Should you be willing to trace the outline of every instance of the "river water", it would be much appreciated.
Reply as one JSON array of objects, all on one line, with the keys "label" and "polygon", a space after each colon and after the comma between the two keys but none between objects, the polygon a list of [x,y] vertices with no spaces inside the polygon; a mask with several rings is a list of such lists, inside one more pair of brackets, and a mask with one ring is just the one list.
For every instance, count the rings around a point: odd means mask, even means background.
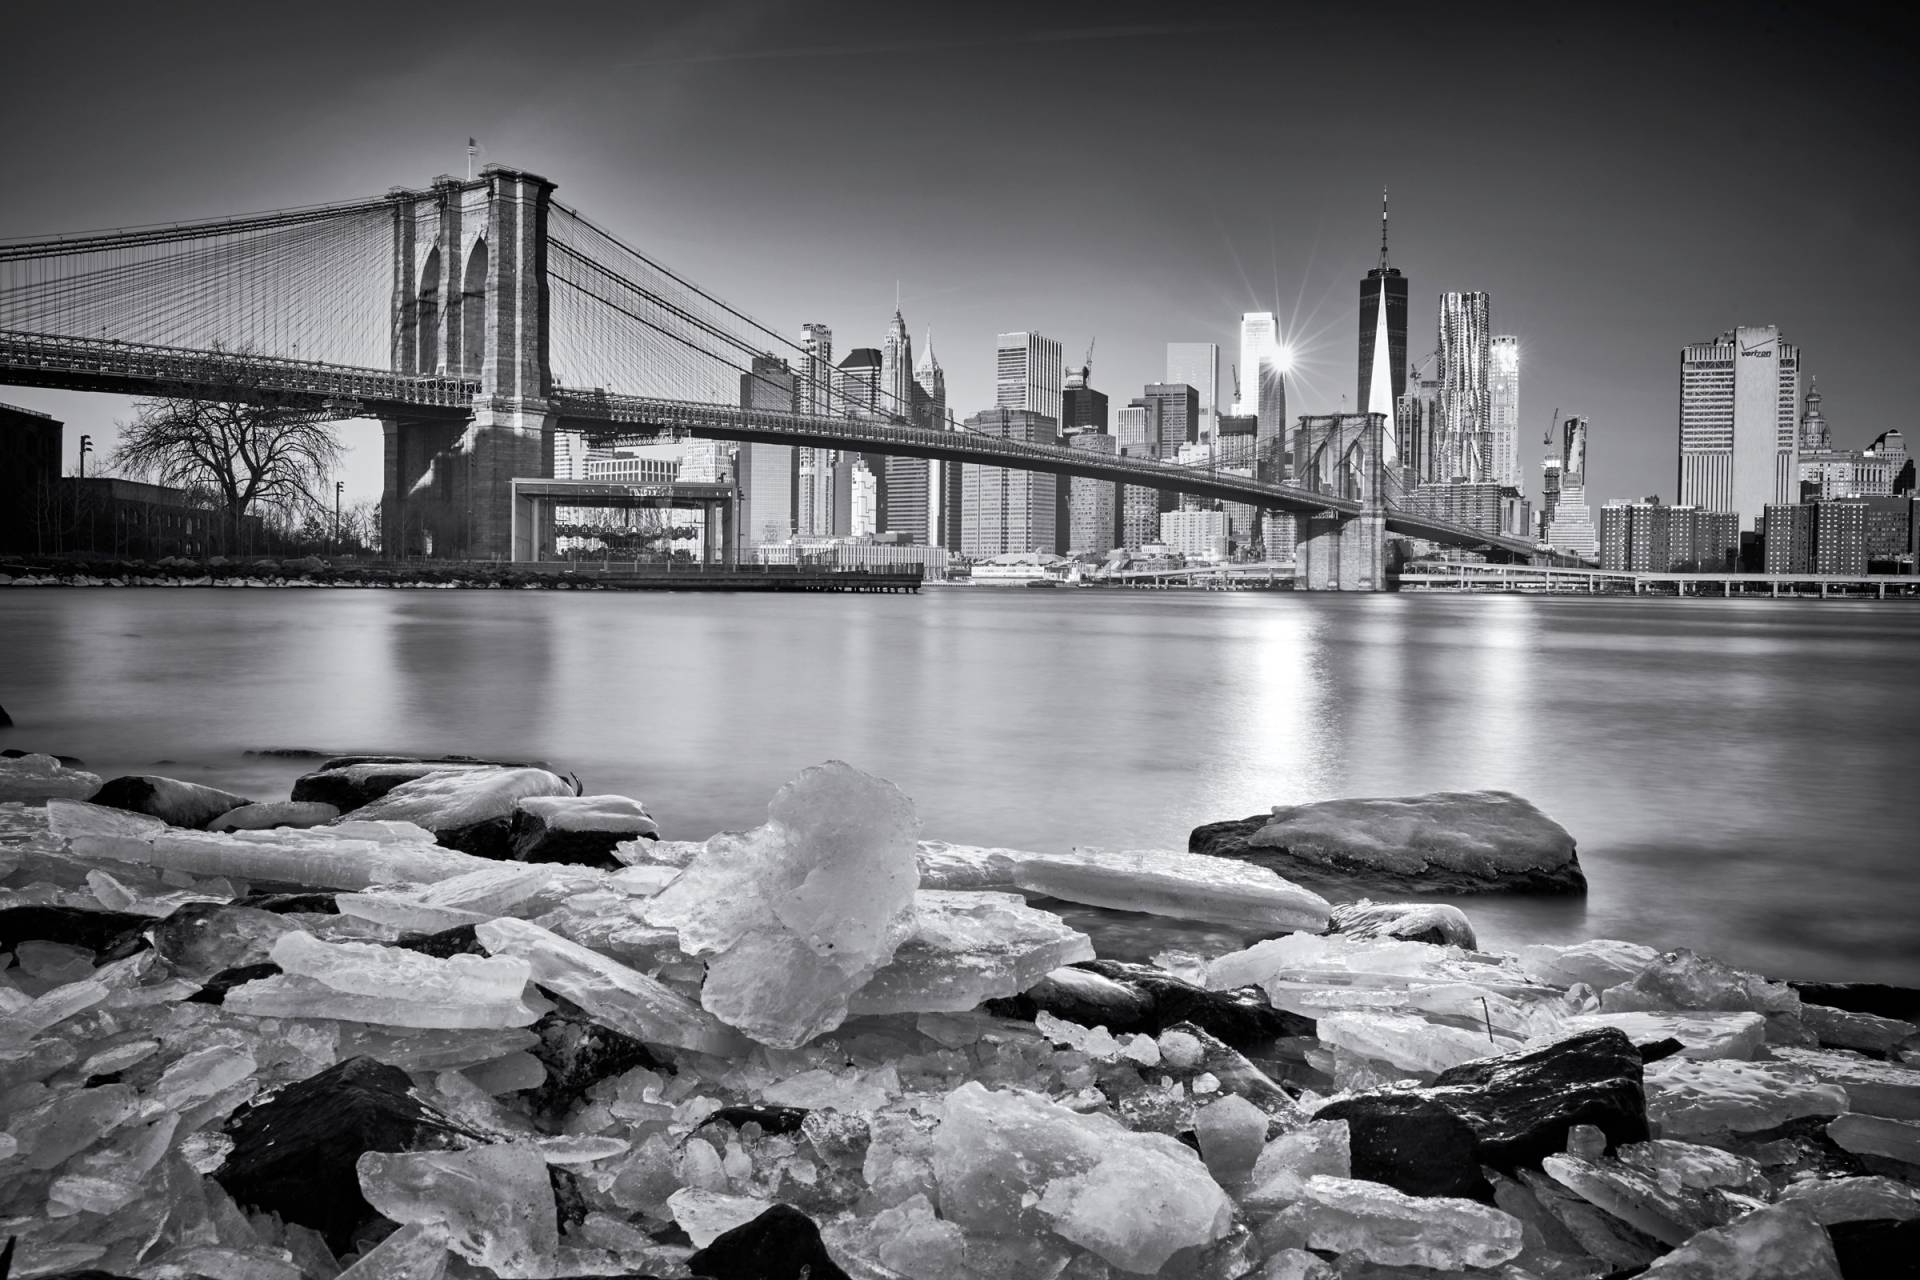
[{"label": "river water", "polygon": [[[1592,890],[1584,900],[1460,898],[1489,946],[1609,935],[1697,948],[1778,976],[1920,983],[1920,608],[1891,603],[1041,591],[947,588],[912,596],[797,596],[360,590],[16,589],[0,595],[0,700],[17,723],[0,745],[76,754],[100,774],[156,769],[275,799],[306,763],[244,754],[268,747],[442,751],[549,760],[597,790],[641,797],[674,839],[757,824],[772,791],[805,765],[836,757],[894,780],[916,800],[928,837],[1022,848],[1182,848],[1193,825],[1327,797],[1503,787],[1528,797],[1574,832]],[[1192,943],[1177,928],[1110,923],[1102,951],[1140,952]]]}]

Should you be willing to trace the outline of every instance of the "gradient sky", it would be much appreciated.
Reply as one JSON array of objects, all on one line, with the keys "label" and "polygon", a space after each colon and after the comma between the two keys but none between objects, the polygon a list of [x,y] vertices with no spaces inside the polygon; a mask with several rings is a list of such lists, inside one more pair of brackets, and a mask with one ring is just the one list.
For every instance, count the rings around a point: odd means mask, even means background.
[{"label": "gradient sky", "polygon": [[[1920,130],[1909,32],[1869,7],[1746,3],[1684,12],[1662,6],[1292,6],[1282,5],[665,3],[639,5],[277,6],[28,6],[9,13],[0,84],[3,237],[185,219],[367,195],[463,171],[469,134],[493,161],[548,175],[563,200],[777,329],[828,322],[839,349],[880,343],[898,289],[917,343],[930,324],[957,412],[991,403],[994,333],[1031,327],[1061,340],[1072,364],[1097,335],[1092,382],[1120,403],[1163,375],[1165,342],[1217,340],[1232,361],[1239,313],[1273,308],[1302,353],[1289,412],[1336,412],[1355,384],[1357,283],[1376,256],[1378,190],[1392,188],[1394,261],[1411,279],[1411,354],[1431,350],[1438,292],[1488,290],[1495,331],[1521,337],[1523,454],[1536,492],[1541,438],[1555,408],[1591,417],[1590,496],[1674,495],[1679,348],[1740,324],[1778,324],[1818,379],[1838,442],[1853,447],[1908,421],[1907,346],[1920,279],[1914,236]],[[0,398],[52,411],[106,445],[125,400],[7,388]],[[379,494],[378,428],[350,427],[349,499]]]}]

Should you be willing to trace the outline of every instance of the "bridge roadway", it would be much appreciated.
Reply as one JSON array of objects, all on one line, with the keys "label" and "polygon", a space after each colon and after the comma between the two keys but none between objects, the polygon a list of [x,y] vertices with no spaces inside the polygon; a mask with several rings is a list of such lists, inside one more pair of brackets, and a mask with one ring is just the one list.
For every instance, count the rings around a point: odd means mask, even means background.
[{"label": "bridge roadway", "polygon": [[[551,397],[562,429],[600,437],[684,432],[709,438],[923,457],[1089,478],[1298,513],[1362,513],[1362,501],[1227,473],[990,436],[913,427],[880,420],[809,415],[555,387]],[[0,383],[130,395],[165,394],[187,385],[228,385],[325,398],[341,417],[460,420],[469,417],[481,390],[479,379],[425,375],[243,353],[0,331]],[[1458,546],[1530,558],[1537,551],[1531,542],[1422,518],[1388,507],[1385,526],[1392,533]]]}]

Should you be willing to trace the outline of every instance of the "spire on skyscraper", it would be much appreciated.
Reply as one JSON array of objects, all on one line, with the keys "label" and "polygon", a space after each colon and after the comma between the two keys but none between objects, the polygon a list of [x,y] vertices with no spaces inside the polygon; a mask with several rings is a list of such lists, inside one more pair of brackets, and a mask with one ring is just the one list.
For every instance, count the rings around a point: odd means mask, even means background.
[{"label": "spire on skyscraper", "polygon": [[925,344],[922,357],[918,367],[924,369],[938,370],[940,366],[934,353],[931,340],[931,328],[929,324],[925,332]]},{"label": "spire on skyscraper", "polygon": [[1380,270],[1384,276],[1389,266],[1388,255],[1388,220],[1387,189],[1383,186],[1382,196]]}]

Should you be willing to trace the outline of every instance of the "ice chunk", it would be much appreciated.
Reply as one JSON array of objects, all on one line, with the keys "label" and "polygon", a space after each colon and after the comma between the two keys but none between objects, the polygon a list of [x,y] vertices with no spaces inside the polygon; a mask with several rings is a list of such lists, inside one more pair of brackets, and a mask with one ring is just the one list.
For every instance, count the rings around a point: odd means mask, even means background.
[{"label": "ice chunk", "polygon": [[446,1232],[448,1246],[461,1257],[502,1277],[551,1276],[559,1237],[547,1165],[535,1143],[517,1142],[476,1147],[466,1150],[362,1154],[357,1163],[359,1185],[368,1202],[385,1217],[401,1224],[435,1225]]},{"label": "ice chunk", "polygon": [[1357,1011],[1324,1014],[1317,1023],[1317,1036],[1322,1042],[1371,1059],[1387,1062],[1404,1071],[1434,1073],[1517,1047],[1510,1039],[1503,1044],[1491,1038],[1485,1030],[1472,1030],[1433,1022],[1411,1014]]},{"label": "ice chunk", "polygon": [[1654,948],[1638,943],[1607,939],[1596,939],[1569,945],[1539,944],[1522,947],[1518,954],[1520,967],[1529,977],[1565,989],[1581,983],[1597,992],[1629,981],[1660,956]]},{"label": "ice chunk", "polygon": [[948,1095],[932,1147],[932,1162],[943,1217],[986,1235],[1021,1236],[1051,1229],[1123,1269],[1151,1274],[1175,1251],[1221,1240],[1231,1227],[1231,1204],[1192,1151],[1165,1135],[1129,1132],[1109,1116],[1077,1114],[1036,1094],[1016,1090],[995,1091],[971,1081]]},{"label": "ice chunk", "polygon": [[1332,931],[1359,938],[1381,937],[1453,946],[1473,951],[1477,946],[1477,938],[1469,919],[1458,907],[1440,903],[1378,903],[1364,898],[1356,902],[1333,906],[1330,923]]},{"label": "ice chunk", "polygon": [[1920,1123],[1890,1119],[1880,1116],[1854,1113],[1840,1116],[1826,1126],[1827,1136],[1844,1149],[1853,1153],[1879,1156],[1902,1162],[1910,1166],[1920,1166]]},{"label": "ice chunk", "polygon": [[431,882],[486,866],[488,861],[436,845],[430,832],[406,822],[344,822],[313,830],[279,829],[224,834],[173,829],[156,820],[70,801],[50,801],[49,829],[68,840],[74,857],[147,866],[199,876],[226,876],[319,889],[360,890],[377,884]]},{"label": "ice chunk", "polygon": [[494,956],[517,956],[530,964],[534,981],[573,1002],[595,1020],[634,1039],[726,1056],[746,1051],[741,1039],[709,1014],[670,988],[628,967],[526,921],[502,917],[476,926],[476,937]]},{"label": "ice chunk", "polygon": [[1645,1073],[1648,1116],[1659,1132],[1670,1137],[1726,1131],[1747,1132],[1769,1129],[1802,1116],[1839,1115],[1848,1109],[1847,1095],[1839,1086],[1820,1084],[1806,1070],[1778,1062],[1745,1062],[1731,1059],[1697,1060],[1675,1057],[1648,1064]]},{"label": "ice chunk", "polygon": [[505,1002],[411,1000],[396,996],[372,996],[339,991],[318,980],[294,975],[272,975],[231,987],[223,1001],[226,1010],[258,1017],[332,1019],[384,1026],[450,1030],[531,1026],[541,1014],[524,1000]]},{"label": "ice chunk", "polygon": [[1824,1083],[1836,1084],[1845,1089],[1852,1111],[1910,1121],[1920,1120],[1920,1069],[1865,1057],[1847,1052],[1780,1046],[1771,1051],[1774,1059],[1805,1070]]},{"label": "ice chunk", "polygon": [[702,993],[702,1004],[719,1018],[771,1046],[795,1047],[845,1020],[848,999],[892,958],[912,930],[918,824],[911,802],[896,787],[837,761],[805,770],[773,797],[767,824],[748,833],[717,835],[681,876],[646,904],[644,919],[676,930],[685,951],[712,955]]},{"label": "ice chunk", "polygon": [[1802,1024],[1825,1047],[1856,1049],[1886,1056],[1904,1042],[1920,1038],[1920,1027],[1912,1022],[1863,1012],[1843,1010],[1819,1004],[1802,1002],[1800,1012]]},{"label": "ice chunk", "polygon": [[1764,1014],[1797,1014],[1801,1000],[1793,988],[1685,949],[1661,954],[1629,981],[1602,990],[1601,997],[1604,1012],[1669,1009],[1754,1011]]},{"label": "ice chunk", "polygon": [[1078,848],[1068,855],[1034,853],[1022,856],[1012,869],[1015,883],[1023,889],[1090,905],[1215,923],[1264,932],[1324,930],[1328,925],[1330,906],[1324,898],[1252,863],[1193,854],[1159,851],[1118,851]]},{"label": "ice chunk", "polygon": [[1312,1017],[1343,1009],[1407,1007],[1410,994],[1434,987],[1472,987],[1474,996],[1536,997],[1552,993],[1529,982],[1511,963],[1454,948],[1401,940],[1295,933],[1216,958],[1208,967],[1207,986],[1221,991],[1257,983],[1276,1007]]},{"label": "ice chunk", "polygon": [[97,791],[103,783],[99,775],[63,766],[54,755],[28,754],[20,757],[0,758],[0,801],[42,801],[54,799],[81,800]]},{"label": "ice chunk", "polygon": [[17,1143],[18,1156],[30,1170],[49,1170],[60,1166],[71,1156],[90,1147],[136,1116],[139,1102],[134,1090],[125,1084],[105,1084],[97,1087],[63,1091],[10,1120],[7,1131]]},{"label": "ice chunk", "polygon": [[241,984],[228,991],[223,1005],[230,1011],[264,1016],[329,1018],[394,1026],[449,1029],[530,1026],[539,1013],[522,998],[532,970],[524,959],[456,955],[443,959],[404,949],[365,943],[328,943],[296,930],[276,940],[270,956],[284,973]]},{"label": "ice chunk", "polygon": [[1348,1180],[1351,1175],[1350,1134],[1348,1120],[1312,1121],[1267,1143],[1254,1164],[1250,1180],[1253,1189],[1242,1199],[1251,1210],[1270,1210],[1292,1203],[1305,1196],[1307,1180],[1316,1175]]},{"label": "ice chunk", "polygon": [[921,890],[915,894],[912,933],[890,960],[849,1000],[850,1013],[959,1012],[973,1009],[988,998],[1012,996],[1028,989],[1053,969],[1094,957],[1091,941],[1051,913],[1031,908],[1017,894]]},{"label": "ice chunk", "polygon": [[1839,1266],[1826,1232],[1804,1211],[1790,1204],[1772,1206],[1749,1214],[1728,1225],[1699,1233],[1640,1273],[1647,1280],[1842,1280]]},{"label": "ice chunk", "polygon": [[723,1233],[753,1220],[770,1207],[772,1202],[761,1198],[728,1194],[686,1186],[669,1196],[667,1203],[674,1222],[684,1230],[697,1248],[704,1248]]},{"label": "ice chunk", "polygon": [[441,844],[486,856],[505,857],[510,852],[510,826],[516,803],[534,797],[571,797],[576,793],[570,782],[544,769],[527,767],[440,770],[403,783],[347,815],[346,821],[400,821],[413,823],[434,833]]},{"label": "ice chunk", "polygon": [[1500,1210],[1465,1199],[1410,1196],[1378,1183],[1314,1175],[1307,1180],[1303,1198],[1276,1215],[1275,1225],[1300,1233],[1311,1248],[1351,1254],[1382,1265],[1417,1266],[1455,1272],[1468,1267],[1493,1267],[1517,1257],[1523,1245],[1521,1221]]},{"label": "ice chunk", "polygon": [[448,1257],[445,1230],[436,1223],[421,1222],[403,1226],[366,1252],[351,1266],[339,1274],[336,1280],[439,1280],[446,1272]]},{"label": "ice chunk", "polygon": [[1549,1177],[1591,1204],[1646,1235],[1669,1245],[1677,1245],[1710,1224],[1701,1213],[1689,1207],[1676,1193],[1666,1191],[1655,1180],[1624,1164],[1594,1161],[1570,1155],[1548,1155],[1542,1161],[1543,1170]]},{"label": "ice chunk", "polygon": [[1668,1139],[1652,1139],[1620,1146],[1616,1154],[1622,1163],[1651,1175],[1668,1192],[1677,1194],[1684,1189],[1703,1190],[1724,1187],[1750,1193],[1763,1194],[1767,1188],[1762,1166],[1749,1158],[1717,1148]]},{"label": "ice chunk", "polygon": [[1824,1226],[1853,1221],[1906,1221],[1920,1218],[1920,1190],[1882,1175],[1808,1180],[1793,1183],[1781,1191],[1779,1203],[1792,1205],[1808,1213]]},{"label": "ice chunk", "polygon": [[1244,1182],[1250,1175],[1265,1146],[1269,1119],[1264,1111],[1237,1094],[1229,1094],[1205,1105],[1195,1113],[1193,1125],[1203,1160],[1212,1176],[1224,1186],[1232,1187]]},{"label": "ice chunk", "polygon": [[1574,1015],[1566,1018],[1552,1039],[1564,1034],[1608,1026],[1618,1027],[1637,1044],[1645,1045],[1671,1038],[1683,1045],[1678,1056],[1696,1059],[1752,1059],[1760,1053],[1765,1043],[1767,1024],[1764,1016],[1755,1012],[1693,1013],[1640,1011]]},{"label": "ice chunk", "polygon": [[881,1264],[915,1280],[958,1280],[966,1275],[967,1239],[956,1225],[938,1219],[926,1194],[918,1193],[874,1216],[867,1231],[875,1255]]},{"label": "ice chunk", "polygon": [[917,845],[916,855],[921,888],[932,890],[988,890],[1005,891],[1014,889],[1013,870],[1016,862],[1031,855],[1018,850],[952,844],[942,841],[920,840]]}]

